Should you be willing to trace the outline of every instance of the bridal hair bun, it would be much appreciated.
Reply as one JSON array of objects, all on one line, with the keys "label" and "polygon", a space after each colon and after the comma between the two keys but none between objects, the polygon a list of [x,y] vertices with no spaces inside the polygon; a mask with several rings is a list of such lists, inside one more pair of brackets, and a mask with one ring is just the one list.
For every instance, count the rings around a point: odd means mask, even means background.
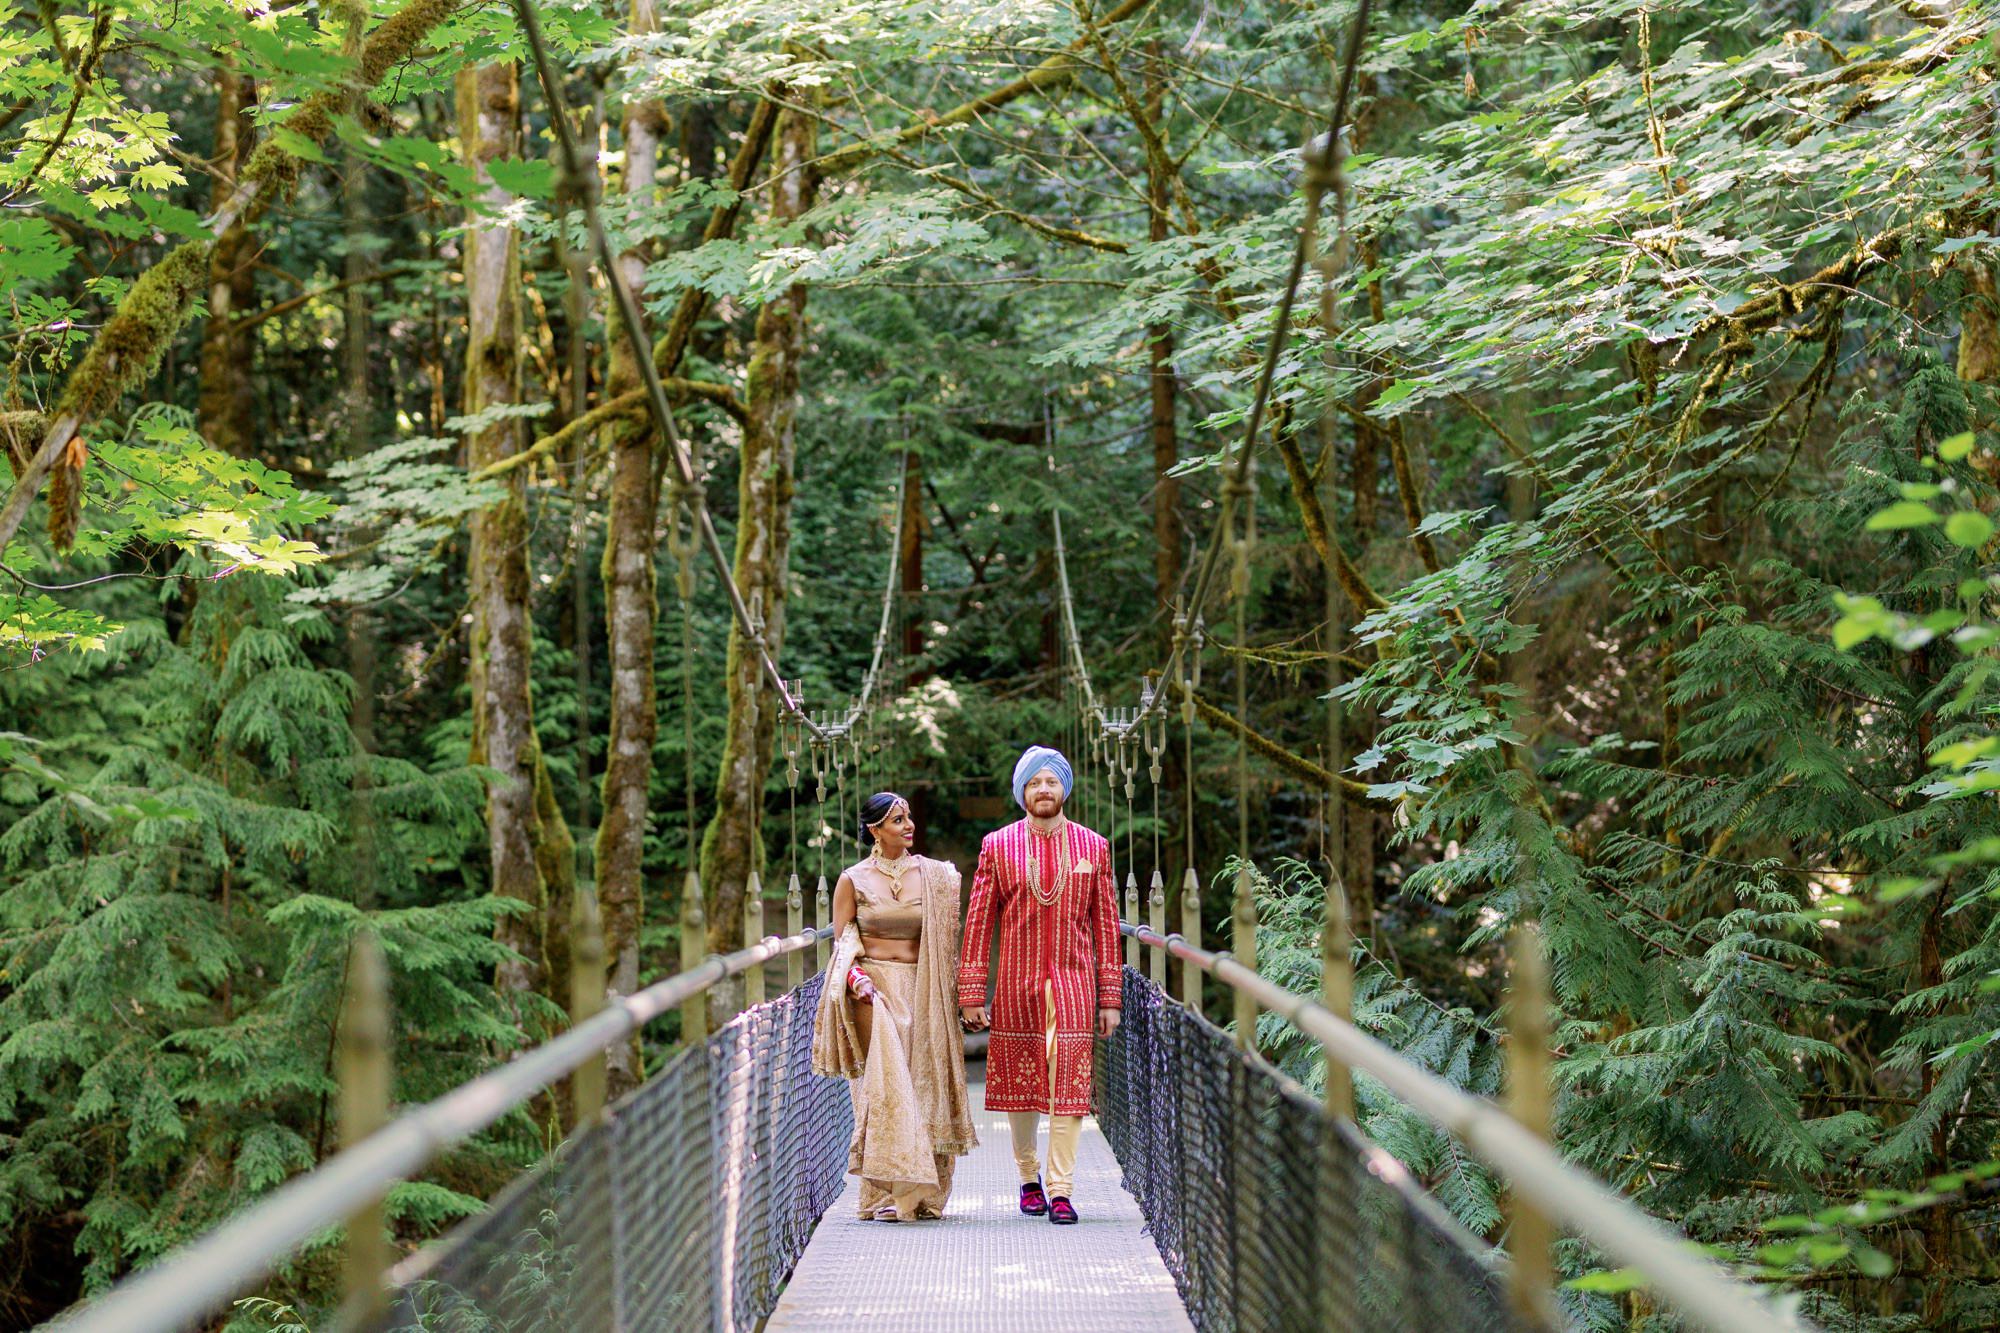
[{"label": "bridal hair bun", "polygon": [[898,805],[908,807],[907,799],[896,793],[883,790],[868,797],[861,803],[859,818],[863,848],[872,845],[874,838],[874,828],[890,816]]}]

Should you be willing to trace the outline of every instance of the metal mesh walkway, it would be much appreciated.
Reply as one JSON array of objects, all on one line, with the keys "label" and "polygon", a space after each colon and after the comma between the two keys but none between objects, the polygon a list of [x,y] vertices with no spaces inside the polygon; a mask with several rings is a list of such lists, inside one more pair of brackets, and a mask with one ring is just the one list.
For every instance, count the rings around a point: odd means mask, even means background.
[{"label": "metal mesh walkway", "polygon": [[971,1093],[982,1144],[960,1163],[948,1215],[940,1221],[902,1225],[858,1220],[858,1183],[850,1177],[845,1192],[830,1206],[767,1325],[767,1333],[803,1333],[845,1329],[939,1333],[1058,1328],[1074,1333],[1124,1333],[1191,1328],[1169,1275],[1144,1227],[1137,1204],[1120,1184],[1120,1169],[1094,1119],[1086,1121],[1076,1170],[1075,1199],[1083,1220],[1074,1227],[1059,1227],[1018,1213],[1016,1176],[1004,1114],[982,1110],[984,1089],[975,1083]]}]

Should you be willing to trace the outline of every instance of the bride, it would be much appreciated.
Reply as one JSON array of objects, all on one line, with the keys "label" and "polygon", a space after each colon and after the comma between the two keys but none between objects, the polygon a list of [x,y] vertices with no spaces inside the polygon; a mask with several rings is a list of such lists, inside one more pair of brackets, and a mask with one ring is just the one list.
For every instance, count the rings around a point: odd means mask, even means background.
[{"label": "bride", "polygon": [[817,1010],[812,1051],[814,1073],[848,1078],[855,1115],[847,1171],[861,1177],[859,1213],[863,1220],[904,1221],[942,1217],[951,1191],[955,1159],[977,1143],[968,1108],[956,989],[960,944],[959,873],[953,865],[911,852],[915,829],[907,801],[892,792],[871,795],[861,806],[862,841],[870,853],[840,876],[832,902],[836,938]]}]

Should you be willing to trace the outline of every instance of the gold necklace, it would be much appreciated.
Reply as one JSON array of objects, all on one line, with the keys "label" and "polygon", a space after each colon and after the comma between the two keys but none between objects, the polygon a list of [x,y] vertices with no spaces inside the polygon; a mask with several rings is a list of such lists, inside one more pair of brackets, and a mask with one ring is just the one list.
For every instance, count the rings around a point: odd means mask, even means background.
[{"label": "gold necklace", "polygon": [[[1070,882],[1070,868],[1066,863],[1066,857],[1058,853],[1055,873],[1049,889],[1045,892],[1041,886],[1040,859],[1037,848],[1040,835],[1031,828],[1027,850],[1029,886],[1036,901],[1045,907],[1052,906],[1062,897]],[[1052,852],[1055,839],[1062,839],[1066,851],[1066,829],[1060,823],[1050,840]]]},{"label": "gold necklace", "polygon": [[893,863],[884,860],[878,851],[871,853],[871,860],[876,869],[890,882],[892,899],[900,902],[903,876],[910,866],[912,858],[907,852]]}]

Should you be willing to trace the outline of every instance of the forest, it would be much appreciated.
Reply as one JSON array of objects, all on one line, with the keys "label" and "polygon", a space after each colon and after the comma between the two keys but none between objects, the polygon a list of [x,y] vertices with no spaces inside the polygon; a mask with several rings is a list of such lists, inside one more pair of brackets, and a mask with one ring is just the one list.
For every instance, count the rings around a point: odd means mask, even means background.
[{"label": "forest", "polygon": [[[1076,810],[1177,913],[1192,870],[1210,942],[1229,939],[1238,869],[1252,872],[1259,970],[1298,991],[1318,988],[1327,883],[1346,894],[1363,1029],[1462,1089],[1501,1093],[1509,931],[1535,922],[1551,959],[1559,1150],[1830,1331],[2000,1327],[2000,241],[2000,8],[1990,0],[1381,0],[1368,13],[1344,119],[1333,114],[1357,0],[541,1],[546,84],[514,5],[443,0],[0,0],[0,1328],[32,1327],[196,1236],[332,1153],[333,1030],[357,933],[379,938],[392,976],[397,1104],[426,1101],[566,1024],[577,895],[599,902],[614,992],[741,944],[746,891],[774,913],[855,858],[854,803],[883,787],[909,796],[923,851],[970,867],[1025,743],[1065,746],[1080,772]],[[511,1115],[389,1195],[388,1226],[407,1250],[471,1214],[566,1130],[559,1100]],[[1469,1230],[1504,1246],[1503,1182],[1366,1079],[1357,1117]],[[315,1328],[339,1300],[339,1247],[330,1233],[228,1319],[230,1329]],[[1560,1247],[1568,1316],[1592,1329],[1680,1328],[1585,1244]],[[673,1015],[610,1054],[611,1092],[631,1090],[680,1038]],[[1104,743],[1083,704],[1128,709],[1161,689],[1170,702],[1127,748]],[[1267,1013],[1266,1055],[1316,1090],[1317,1049]],[[856,717],[836,755],[775,704],[774,671],[815,718]],[[645,326],[628,337],[613,287],[630,288]]]}]

